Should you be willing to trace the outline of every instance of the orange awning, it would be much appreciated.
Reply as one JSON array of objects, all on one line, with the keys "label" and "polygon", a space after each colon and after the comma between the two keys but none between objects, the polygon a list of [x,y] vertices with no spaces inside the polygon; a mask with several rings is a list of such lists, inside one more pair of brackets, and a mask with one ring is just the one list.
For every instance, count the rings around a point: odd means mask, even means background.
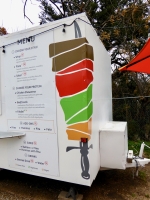
[{"label": "orange awning", "polygon": [[150,39],[149,39],[139,53],[126,65],[118,69],[121,71],[131,71],[145,73],[150,74]]}]

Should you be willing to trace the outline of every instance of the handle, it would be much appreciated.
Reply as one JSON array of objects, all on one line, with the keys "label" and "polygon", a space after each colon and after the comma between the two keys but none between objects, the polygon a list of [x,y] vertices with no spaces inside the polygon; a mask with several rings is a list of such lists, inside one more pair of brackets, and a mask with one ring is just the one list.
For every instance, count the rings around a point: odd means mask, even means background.
[{"label": "handle", "polygon": [[67,152],[74,149],[80,149],[80,147],[72,147],[70,146],[66,148],[66,152]]},{"label": "handle", "polygon": [[88,148],[88,142],[85,143],[81,142],[80,143],[80,147],[76,147],[70,146],[66,148],[66,152],[67,152],[74,149],[80,149],[81,157],[81,167],[82,171],[81,175],[84,179],[88,179],[90,178],[89,169],[89,165],[88,152],[89,154],[88,149],[93,148],[93,145],[90,145]]},{"label": "handle", "polygon": [[81,174],[84,179],[89,179],[90,178],[89,169],[89,160],[87,155],[83,155],[85,156],[81,155],[81,163],[82,173]]},{"label": "handle", "polygon": [[82,171],[81,175],[84,179],[88,179],[90,178],[89,169],[89,165],[88,152],[89,154],[88,149],[89,149],[88,146],[88,142],[86,143],[80,142],[80,146],[81,160],[81,167]]}]

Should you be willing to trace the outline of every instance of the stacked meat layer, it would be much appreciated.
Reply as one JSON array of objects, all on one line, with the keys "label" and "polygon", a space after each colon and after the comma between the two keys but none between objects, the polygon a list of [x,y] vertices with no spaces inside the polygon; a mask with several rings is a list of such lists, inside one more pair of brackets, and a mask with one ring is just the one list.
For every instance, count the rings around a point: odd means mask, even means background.
[{"label": "stacked meat layer", "polygon": [[91,135],[91,130],[93,107],[92,96],[93,66],[93,62],[94,58],[93,53],[93,48],[88,43],[87,38],[79,38],[77,39],[71,40],[63,42],[54,43],[49,45],[49,49],[50,57],[53,57],[52,66],[52,71],[56,72],[56,85],[59,95],[61,98],[60,103],[64,113],[67,126],[66,132],[67,132],[69,140],[81,140],[81,138],[86,138],[90,139]]}]

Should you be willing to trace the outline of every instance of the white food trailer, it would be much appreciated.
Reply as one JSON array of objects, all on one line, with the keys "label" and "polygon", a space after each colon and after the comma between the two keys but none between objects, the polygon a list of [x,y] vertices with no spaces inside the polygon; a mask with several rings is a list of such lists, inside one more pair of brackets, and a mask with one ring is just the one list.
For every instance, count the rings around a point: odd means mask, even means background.
[{"label": "white food trailer", "polygon": [[[0,108],[0,168],[6,169],[53,179],[90,186],[95,178],[99,170],[108,169],[125,169],[128,167],[135,167],[136,163],[132,155],[128,157],[129,163],[127,163],[128,146],[127,129],[127,122],[112,122],[112,97],[111,74],[111,60],[109,55],[84,13],[78,15],[66,18],[39,26],[0,37],[0,45],[1,49],[0,58],[1,79]],[[147,164],[150,160],[138,158],[138,162],[142,165]]]}]

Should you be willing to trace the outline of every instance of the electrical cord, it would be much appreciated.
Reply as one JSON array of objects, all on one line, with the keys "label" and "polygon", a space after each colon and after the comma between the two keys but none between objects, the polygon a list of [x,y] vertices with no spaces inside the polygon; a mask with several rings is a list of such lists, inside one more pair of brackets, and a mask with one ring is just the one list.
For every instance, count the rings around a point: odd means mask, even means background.
[{"label": "electrical cord", "polygon": [[138,175],[138,163],[136,159],[134,159],[136,163],[136,173],[135,173],[137,177]]},{"label": "electrical cord", "polygon": [[[136,159],[145,159],[142,157],[136,156],[132,159],[134,160],[136,164],[136,168],[135,175],[138,176],[138,174],[139,166],[143,167],[145,167],[141,165],[141,163]],[[134,177],[134,170],[133,172],[133,179]]]},{"label": "electrical cord", "polygon": [[116,98],[116,100],[119,99],[133,99],[140,98],[144,97],[149,98],[150,96],[138,96],[134,97],[125,97],[115,98],[111,98],[115,100]]},{"label": "electrical cord", "polygon": [[[43,31],[34,35],[31,36],[33,37],[38,36],[45,33],[53,30],[62,26],[66,27],[69,26],[73,25],[76,20],[80,20],[85,23],[91,26],[92,26],[92,24],[80,18],[75,18],[77,19],[73,20],[74,21],[70,24],[62,24],[52,28],[45,31]],[[16,41],[2,46],[0,46],[0,48],[4,48],[8,46],[12,45],[16,43],[18,43],[18,41]],[[119,28],[126,28],[129,26],[124,26],[122,27],[116,27]],[[107,28],[111,28],[116,29],[113,27],[104,27]],[[115,98],[113,99],[117,99],[119,98]],[[94,27],[97,28],[99,27]]]},{"label": "electrical cord", "polygon": [[[67,26],[72,26],[76,20],[80,20],[83,21],[83,22],[88,24],[89,25],[93,25],[80,18],[75,18],[77,19],[73,20],[73,22],[69,24],[62,24],[57,26],[50,29],[48,29],[39,33],[32,35],[32,37],[38,36],[45,33],[53,30],[58,28],[62,26],[66,27]],[[16,41],[2,46],[0,46],[0,48],[4,48],[3,49],[8,46],[12,45],[16,43],[18,43],[18,41]]]}]

